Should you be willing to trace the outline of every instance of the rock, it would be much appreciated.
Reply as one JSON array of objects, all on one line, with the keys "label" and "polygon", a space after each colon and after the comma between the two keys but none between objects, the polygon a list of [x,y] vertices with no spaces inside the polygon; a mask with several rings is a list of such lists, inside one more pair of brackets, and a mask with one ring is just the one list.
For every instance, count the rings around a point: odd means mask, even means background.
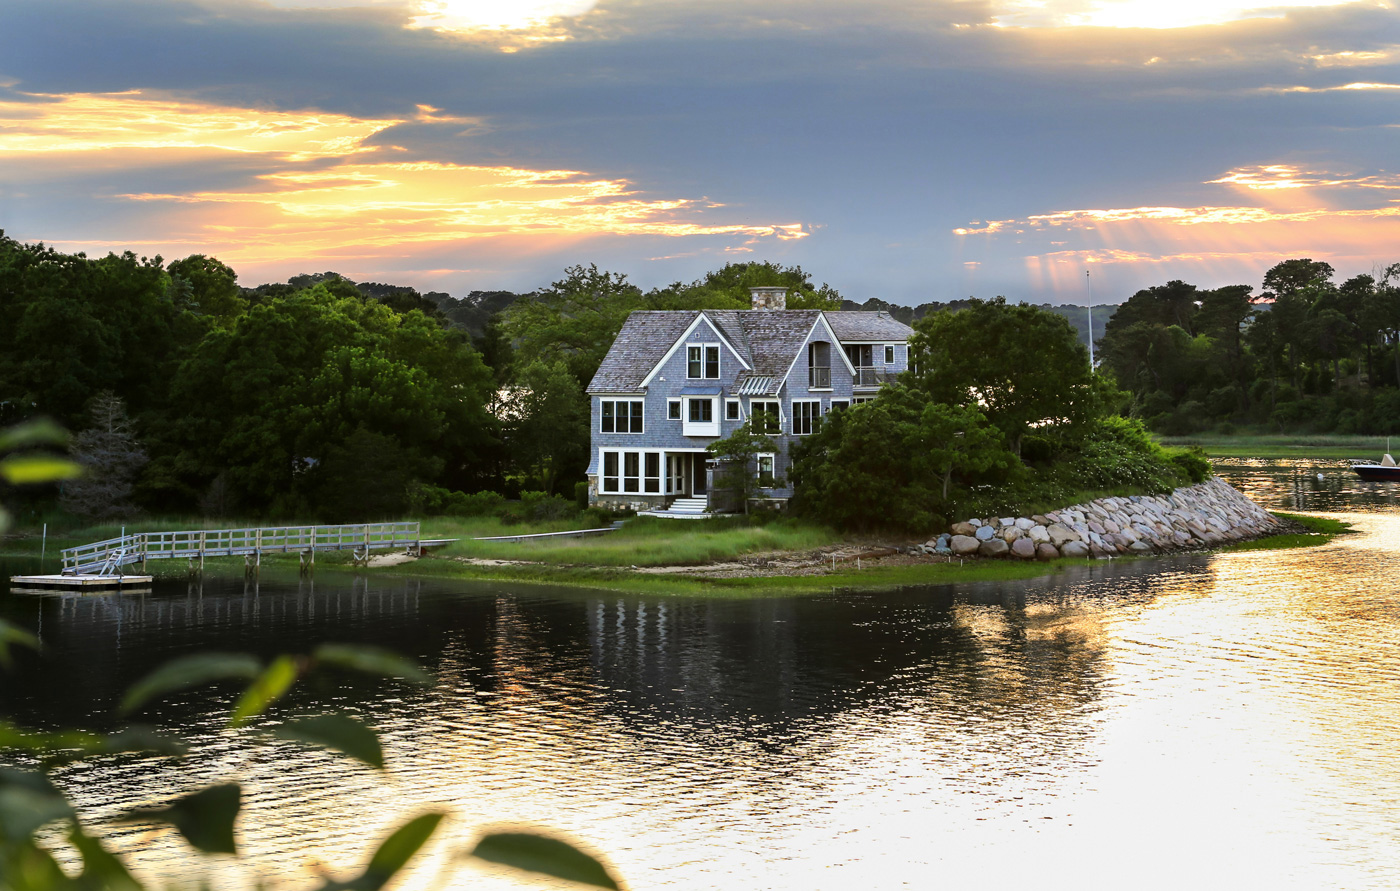
[{"label": "rock", "polygon": [[1000,557],[1005,555],[1009,552],[1010,548],[1006,541],[998,538],[991,538],[982,542],[978,549],[978,555],[984,557]]},{"label": "rock", "polygon": [[1002,528],[1013,526],[1016,518],[1012,517],[1007,517],[1005,518],[999,518],[999,523]]},{"label": "rock", "polygon": [[959,535],[970,536],[975,535],[976,527],[968,522],[961,522],[952,524],[950,532],[954,535]]},{"label": "rock", "polygon": [[1006,527],[999,531],[999,537],[1009,543],[1013,543],[1018,540],[1024,537],[1025,533],[1020,529],[1014,525]]},{"label": "rock", "polygon": [[1022,537],[1013,542],[1010,549],[1012,556],[1021,559],[1033,559],[1036,555],[1036,545],[1029,537]]},{"label": "rock", "polygon": [[943,556],[953,555],[954,553],[951,547],[943,546],[939,546],[934,549],[935,554]]},{"label": "rock", "polygon": [[1034,543],[1048,543],[1050,539],[1049,533],[1047,527],[1040,525],[1034,525],[1028,531],[1027,535]]},{"label": "rock", "polygon": [[973,518],[967,521],[973,528],[981,527],[983,524],[982,520],[977,518]]},{"label": "rock", "polygon": [[1048,542],[1042,542],[1036,545],[1036,558],[1042,560],[1051,560],[1056,559],[1060,556],[1057,548]]},{"label": "rock", "polygon": [[1102,524],[1106,534],[1116,534],[1121,531],[1121,526],[1116,522],[1110,519],[1106,521]]},{"label": "rock", "polygon": [[1098,522],[1091,519],[1087,524],[1090,531],[1096,535],[1101,535],[1107,530],[1104,526]]},{"label": "rock", "polygon": [[980,545],[979,540],[971,536],[959,535],[953,535],[950,546],[953,553],[961,556],[975,553],[978,549]]},{"label": "rock", "polygon": [[990,526],[984,526],[986,525],[977,528],[975,535],[976,538],[981,541],[987,541],[991,539],[995,536],[995,530]]},{"label": "rock", "polygon": [[1090,549],[1088,545],[1081,541],[1077,540],[1071,540],[1065,542],[1060,549],[1062,556],[1069,557],[1087,557],[1090,553]]},{"label": "rock", "polygon": [[1101,546],[1097,544],[1091,544],[1089,549],[1091,556],[1097,559],[1106,559],[1113,555],[1112,553]]},{"label": "rock", "polygon": [[1059,523],[1053,523],[1047,530],[1051,542],[1059,548],[1066,542],[1079,540],[1079,535],[1069,528]]},{"label": "rock", "polygon": [[1031,517],[1032,522],[1041,526],[1047,526],[1050,522],[1045,516],[1037,514]]},{"label": "rock", "polygon": [[1036,525],[1035,521],[1029,518],[1022,517],[1015,519],[1015,526],[1023,531],[1027,531]]},{"label": "rock", "polygon": [[1152,546],[1143,541],[1139,540],[1140,541],[1135,541],[1129,546],[1129,550],[1133,553],[1139,554],[1152,552]]}]

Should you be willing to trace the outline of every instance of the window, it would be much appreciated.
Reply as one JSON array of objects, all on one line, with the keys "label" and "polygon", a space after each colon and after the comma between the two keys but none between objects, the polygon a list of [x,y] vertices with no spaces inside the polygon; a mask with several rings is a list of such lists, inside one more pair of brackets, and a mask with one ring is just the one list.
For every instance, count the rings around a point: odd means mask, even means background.
[{"label": "window", "polygon": [[668,419],[673,420],[681,420],[682,416],[681,405],[681,399],[670,399],[668,402]]},{"label": "window", "polygon": [[740,420],[741,415],[740,408],[740,402],[736,399],[727,399],[725,406],[725,420],[734,421]]},{"label": "window", "polygon": [[834,411],[847,408],[850,405],[849,400],[841,399],[832,399],[829,410]]},{"label": "window", "polygon": [[750,415],[752,419],[752,428],[754,432],[766,434],[781,434],[780,405],[779,401],[757,400],[750,400]]},{"label": "window", "polygon": [[830,348],[830,343],[820,342],[809,343],[809,389],[831,389]]},{"label": "window", "polygon": [[720,375],[720,348],[718,344],[702,344],[698,345],[687,345],[687,379],[718,379]]},{"label": "window", "polygon": [[603,450],[602,455],[602,470],[599,491],[606,494],[637,494],[660,495],[662,488],[662,464],[660,451],[641,451]]},{"label": "window", "polygon": [[606,400],[601,400],[601,420],[600,431],[604,433],[643,433],[643,400]]},{"label": "window", "polygon": [[760,485],[772,486],[775,476],[775,455],[771,453],[761,453],[756,456],[756,471],[755,475]]},{"label": "window", "polygon": [[686,413],[682,431],[685,436],[717,437],[721,434],[717,402],[719,397],[688,397]]},{"label": "window", "polygon": [[894,365],[896,360],[895,357],[895,345],[886,345],[884,349],[885,358],[883,363],[886,365]]},{"label": "window", "polygon": [[856,404],[856,405],[872,401],[875,397],[868,396],[864,397],[852,397],[852,404]]},{"label": "window", "polygon": [[797,435],[806,435],[811,433],[820,415],[820,400],[794,400],[792,404],[792,434]]},{"label": "window", "polygon": [[649,494],[660,494],[661,480],[661,454],[654,452],[649,452],[644,455],[645,474],[644,479],[645,492]]},{"label": "window", "polygon": [[601,492],[619,492],[619,452],[603,452],[603,475]]}]

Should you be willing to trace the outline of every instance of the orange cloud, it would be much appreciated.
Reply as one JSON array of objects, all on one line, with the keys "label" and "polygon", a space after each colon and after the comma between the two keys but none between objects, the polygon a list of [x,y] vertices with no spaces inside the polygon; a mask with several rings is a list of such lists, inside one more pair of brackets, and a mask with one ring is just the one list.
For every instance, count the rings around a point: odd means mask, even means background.
[{"label": "orange cloud", "polygon": [[[179,229],[144,238],[125,230],[112,243],[179,244],[217,253],[229,262],[255,264],[357,254],[385,259],[420,253],[424,246],[477,238],[519,236],[545,243],[594,236],[727,237],[742,240],[804,238],[809,230],[798,222],[760,223],[727,221],[724,206],[704,198],[647,197],[625,180],[596,178],[578,171],[391,160],[399,151],[366,145],[366,139],[404,120],[361,119],[318,112],[275,112],[215,106],[174,97],[132,93],[32,97],[34,101],[0,100],[0,162],[48,172],[141,169],[148,175],[161,159],[212,163],[233,153],[256,156],[260,173],[219,189],[145,190],[116,195],[117,199],[137,203],[166,202],[172,206],[162,221]],[[426,122],[479,123],[443,115],[439,109],[421,105],[414,120]]]}]

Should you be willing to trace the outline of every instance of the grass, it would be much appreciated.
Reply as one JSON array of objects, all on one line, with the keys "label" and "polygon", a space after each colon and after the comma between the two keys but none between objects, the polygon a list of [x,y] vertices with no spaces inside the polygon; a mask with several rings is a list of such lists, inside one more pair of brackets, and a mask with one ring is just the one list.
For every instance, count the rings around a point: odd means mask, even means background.
[{"label": "grass", "polygon": [[[1386,437],[1331,434],[1296,435],[1252,434],[1229,435],[1221,434],[1199,434],[1194,436],[1158,437],[1162,444],[1170,446],[1200,446],[1209,457],[1230,458],[1318,458],[1378,460],[1386,450],[1387,442]],[[1395,444],[1400,447],[1400,439]]]},{"label": "grass", "polygon": [[845,537],[829,528],[786,518],[752,524],[742,517],[684,521],[641,517],[629,520],[619,531],[585,539],[562,538],[520,542],[487,542],[471,540],[478,537],[558,530],[536,524],[507,526],[495,521],[431,521],[424,526],[424,537],[454,537],[464,539],[440,551],[443,556],[616,567],[675,565],[697,565],[734,559],[749,554],[771,551],[805,550],[842,543]]},{"label": "grass", "polygon": [[1220,550],[1227,552],[1286,549],[1318,546],[1329,543],[1338,535],[1351,532],[1353,528],[1350,524],[1334,518],[1295,514],[1273,511],[1273,515],[1304,527],[1308,531],[1300,533],[1286,533],[1226,546]]}]

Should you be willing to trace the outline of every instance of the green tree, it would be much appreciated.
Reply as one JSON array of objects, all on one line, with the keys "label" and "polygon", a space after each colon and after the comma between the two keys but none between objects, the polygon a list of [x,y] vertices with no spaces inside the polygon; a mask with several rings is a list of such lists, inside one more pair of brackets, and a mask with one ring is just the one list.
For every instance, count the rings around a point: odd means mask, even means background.
[{"label": "green tree", "polygon": [[924,392],[932,401],[952,405],[977,407],[1005,435],[1014,453],[1020,455],[1022,438],[1034,427],[1041,436],[1054,436],[1098,415],[1103,409],[1103,386],[1090,368],[1086,348],[1078,343],[1074,330],[1064,317],[1027,304],[1009,304],[1001,297],[988,301],[972,300],[968,309],[933,314],[918,321],[910,342],[912,371],[909,375],[911,384]]},{"label": "green tree", "polygon": [[513,464],[542,491],[555,494],[562,480],[582,479],[588,460],[590,401],[561,358],[549,363],[537,359],[520,371],[516,385],[506,392],[511,393],[510,419],[507,423],[506,439]]},{"label": "green tree", "polygon": [[708,273],[702,278],[687,286],[675,284],[668,289],[647,296],[655,304],[650,308],[665,309],[747,309],[751,307],[750,287],[785,286],[788,290],[786,304],[788,309],[840,310],[842,306],[842,298],[836,290],[824,283],[819,287],[812,285],[811,275],[797,266],[785,267],[774,262],[731,263],[719,270]]},{"label": "green tree", "polygon": [[510,338],[518,355],[551,363],[562,359],[581,386],[587,386],[629,314],[634,310],[645,308],[641,290],[626,281],[626,276],[599,270],[595,264],[568,267],[565,277],[538,293],[534,299],[515,301],[502,314],[502,328]]},{"label": "green tree", "polygon": [[132,421],[127,415],[124,401],[109,391],[104,391],[93,398],[89,410],[92,424],[72,439],[70,447],[73,455],[86,471],[83,475],[65,483],[59,504],[72,514],[91,520],[102,520],[132,516],[138,511],[132,501],[138,475],[149,459],[134,435]]},{"label": "green tree", "polygon": [[771,437],[753,430],[750,420],[746,420],[728,436],[710,443],[707,448],[716,458],[721,470],[720,478],[716,480],[718,486],[733,493],[742,506],[743,513],[748,514],[750,502],[766,482],[768,487],[779,484],[777,480],[759,480],[756,462],[758,455],[768,453],[776,455],[780,450]]},{"label": "green tree", "polygon": [[924,532],[943,524],[959,498],[961,485],[984,481],[993,470],[1010,471],[1020,464],[1007,448],[1003,435],[975,406],[940,404],[923,391],[898,384],[885,387],[876,399],[826,416],[816,431],[793,446],[794,509],[805,515],[843,528],[869,529],[882,527]]},{"label": "green tree", "polygon": [[214,258],[199,254],[169,263],[167,270],[172,282],[172,293],[177,307],[212,318],[220,324],[227,324],[247,309],[247,302],[237,284],[237,275],[231,268]]}]

